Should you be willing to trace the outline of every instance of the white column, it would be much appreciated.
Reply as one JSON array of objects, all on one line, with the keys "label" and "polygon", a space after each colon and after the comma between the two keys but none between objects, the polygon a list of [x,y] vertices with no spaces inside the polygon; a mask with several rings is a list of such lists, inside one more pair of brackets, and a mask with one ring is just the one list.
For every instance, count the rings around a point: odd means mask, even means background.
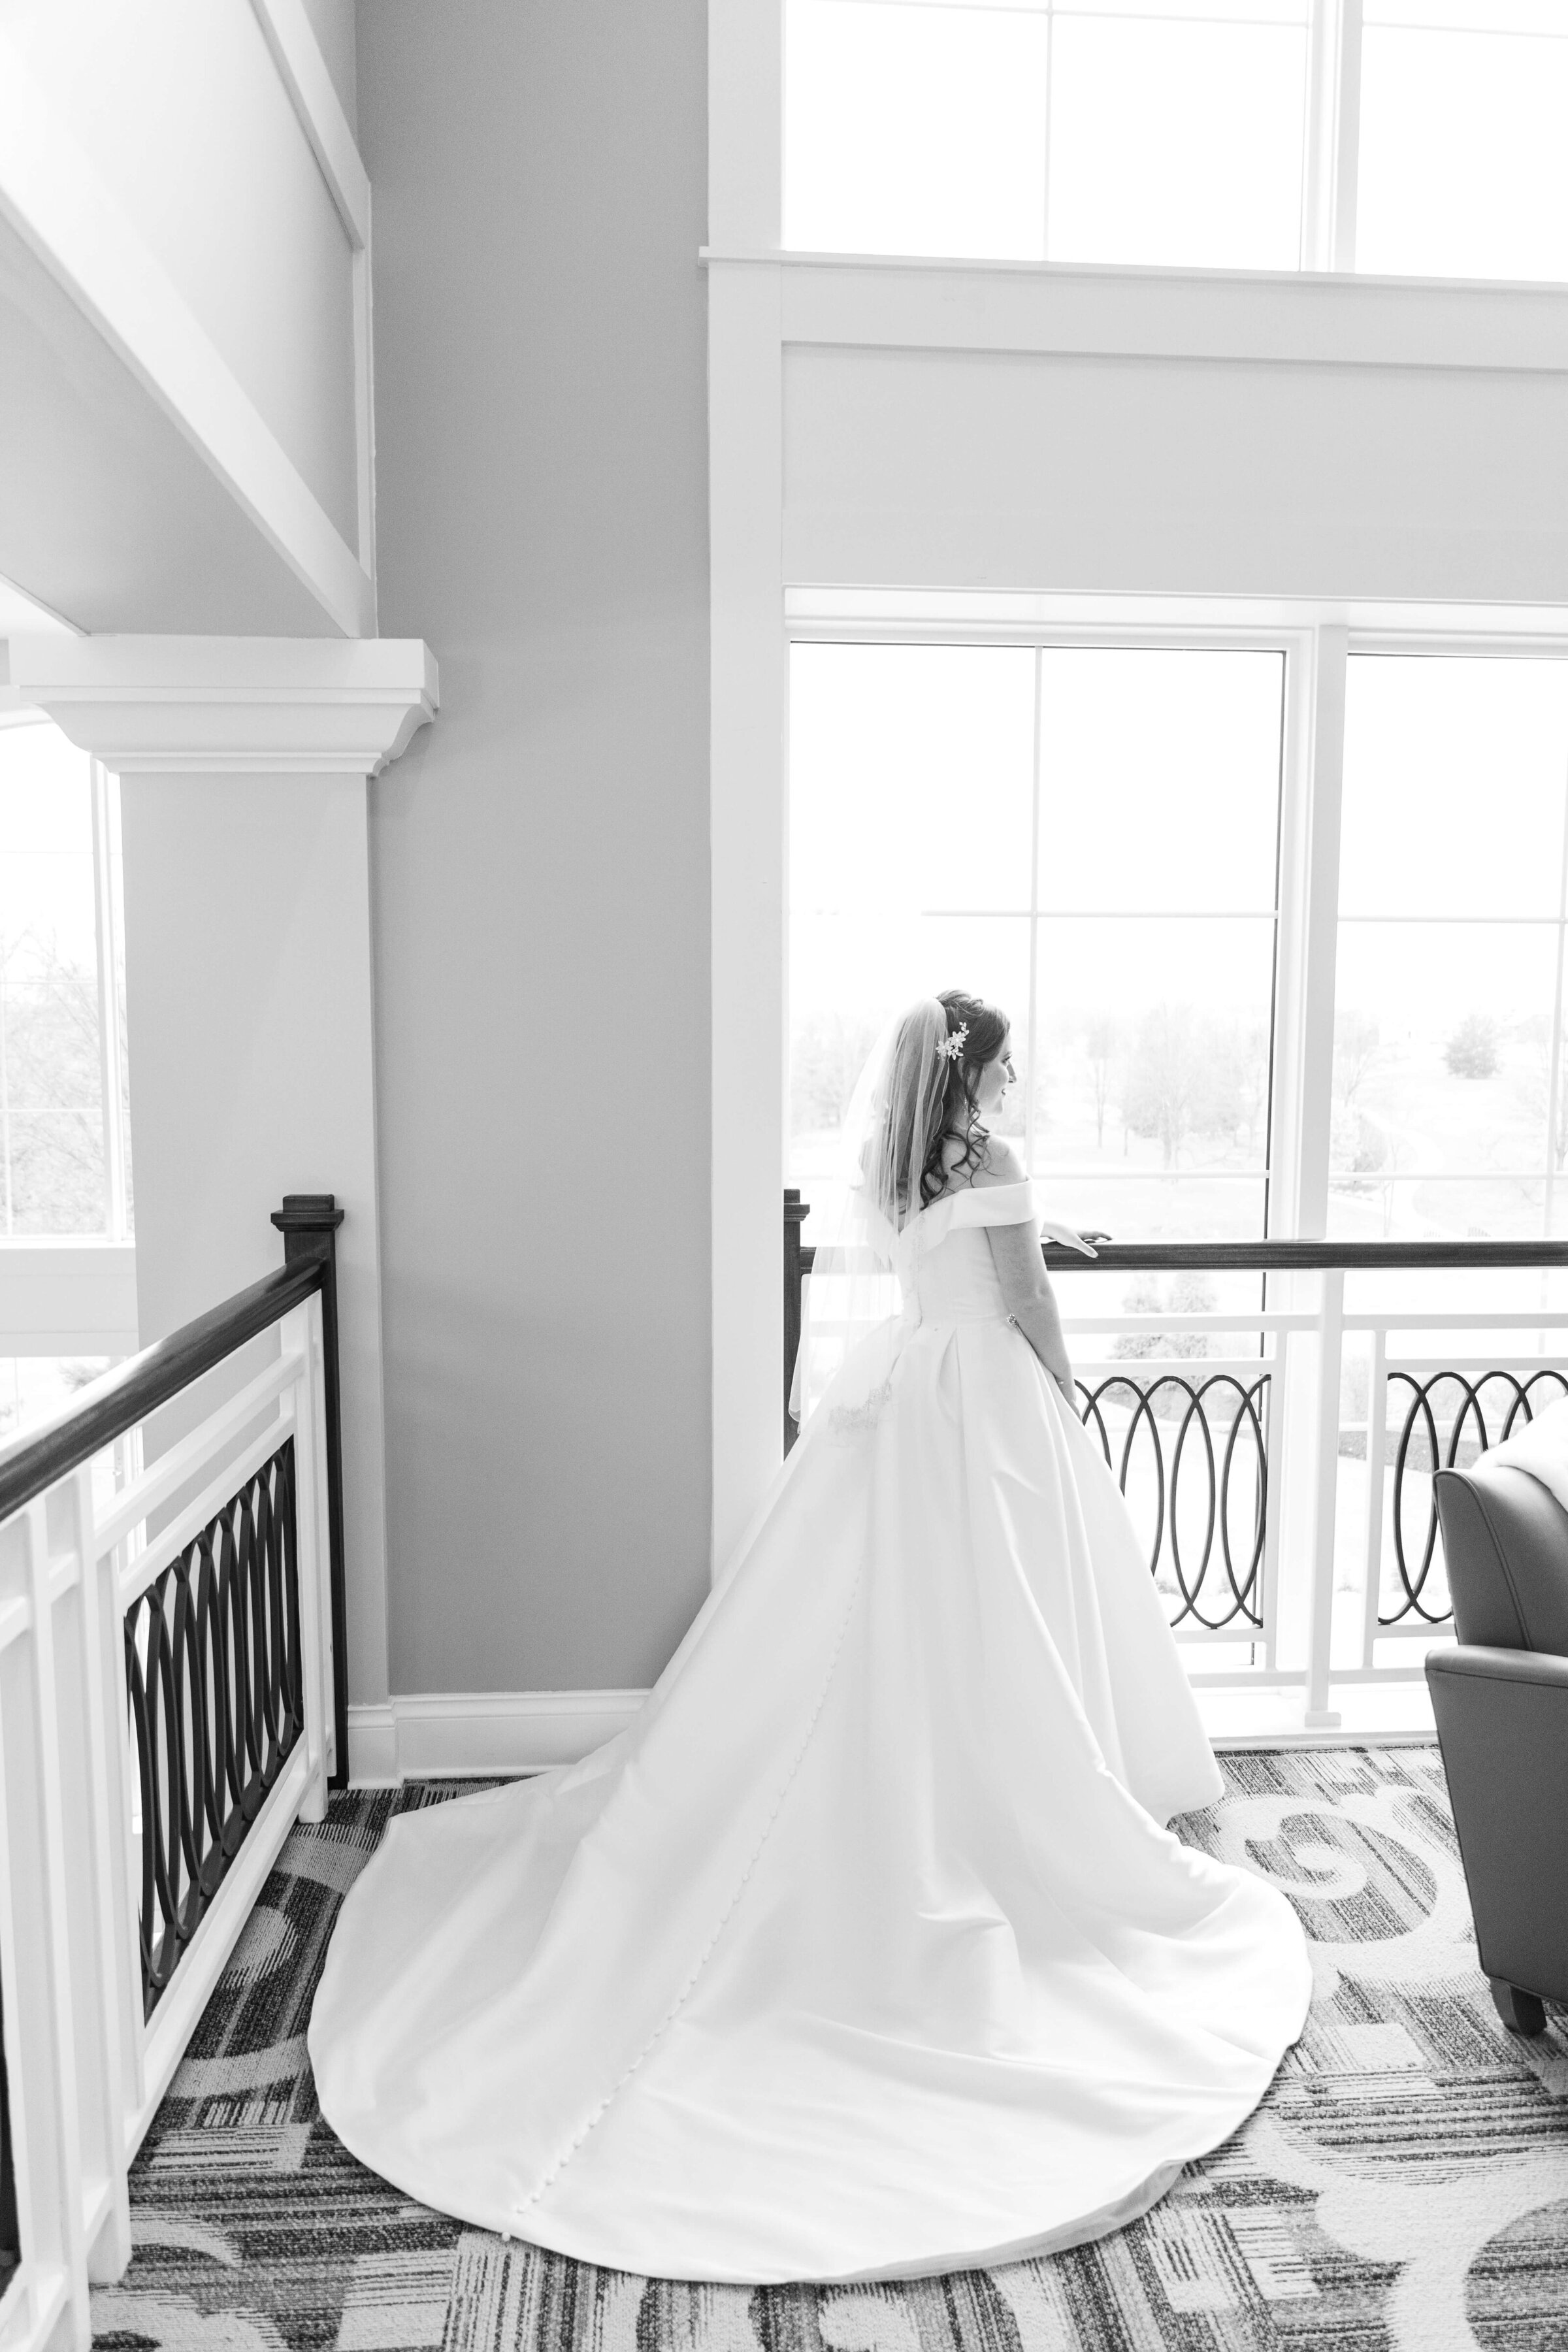
[{"label": "white column", "polygon": [[436,663],[418,641],[38,637],[11,640],[10,685],[121,777],[133,1194],[140,1339],[144,1346],[258,1278],[279,1261],[268,1215],[287,1192],[332,1192],[346,1213],[338,1242],[349,1682],[353,1703],[387,1697],[385,1493],[374,1049],[367,825],[369,782],[436,710]]}]

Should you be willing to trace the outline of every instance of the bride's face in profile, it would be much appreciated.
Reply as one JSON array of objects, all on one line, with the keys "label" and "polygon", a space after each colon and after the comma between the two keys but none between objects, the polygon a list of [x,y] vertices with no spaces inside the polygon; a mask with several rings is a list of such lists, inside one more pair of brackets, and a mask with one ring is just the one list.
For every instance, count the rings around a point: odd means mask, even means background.
[{"label": "bride's face in profile", "polygon": [[976,1087],[975,1099],[976,1112],[983,1120],[998,1110],[1008,1089],[1016,1081],[1009,1031],[1004,1038],[1000,1052],[981,1072]]}]

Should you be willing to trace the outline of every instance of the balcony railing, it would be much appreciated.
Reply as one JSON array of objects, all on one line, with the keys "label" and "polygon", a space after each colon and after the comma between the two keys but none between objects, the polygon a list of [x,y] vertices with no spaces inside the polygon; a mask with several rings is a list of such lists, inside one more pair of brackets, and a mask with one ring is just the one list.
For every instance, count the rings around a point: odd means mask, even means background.
[{"label": "balcony railing", "polygon": [[[1047,1267],[1089,1283],[1136,1275],[1260,1275],[1259,1297],[1285,1294],[1282,1307],[1065,1314],[1082,1418],[1126,1496],[1176,1637],[1206,1654],[1189,1660],[1196,1685],[1300,1691],[1305,1727],[1332,1728],[1334,1686],[1415,1681],[1423,1670],[1411,1641],[1427,1645],[1452,1632],[1432,1471],[1468,1461],[1568,1392],[1568,1306],[1346,1306],[1346,1280],[1423,1270],[1434,1277],[1539,1274],[1568,1265],[1568,1242],[1104,1244],[1094,1260],[1047,1244]],[[784,1213],[786,1402],[814,1251],[799,1238],[808,1205],[786,1192]],[[785,1410],[785,1450],[795,1433]]]},{"label": "balcony railing", "polygon": [[7,2352],[89,2342],[87,2282],[115,2279],[130,2256],[127,2169],[294,1821],[321,1818],[347,1757],[334,1233],[341,1217],[330,1196],[291,1196],[273,1220],[285,1233],[285,1267],[94,1383],[55,1423],[0,1454],[0,2338]]}]

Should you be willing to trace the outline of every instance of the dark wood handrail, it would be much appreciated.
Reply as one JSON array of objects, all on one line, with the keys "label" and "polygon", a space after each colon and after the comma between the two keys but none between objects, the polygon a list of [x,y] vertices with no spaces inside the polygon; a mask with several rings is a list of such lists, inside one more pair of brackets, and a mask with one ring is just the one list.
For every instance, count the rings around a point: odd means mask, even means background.
[{"label": "dark wood handrail", "polygon": [[348,1786],[346,1593],[335,1242],[345,1215],[331,1194],[289,1194],[269,1221],[284,1235],[285,1265],[92,1381],[52,1421],[0,1450],[0,1524],[313,1295],[321,1293],[328,1548],[327,1570],[332,1632],[333,1766],[328,1784],[335,1790]]},{"label": "dark wood handrail", "polygon": [[[1538,1268],[1568,1265],[1568,1241],[1359,1242],[1261,1240],[1242,1242],[1159,1242],[1100,1244],[1093,1258],[1051,1242],[1041,1244],[1045,1263],[1051,1272],[1233,1271],[1375,1271],[1408,1268]],[[811,1272],[816,1252],[813,1244],[800,1244],[798,1254],[802,1276]]]},{"label": "dark wood handrail", "polygon": [[[1057,1244],[1041,1243],[1044,1263],[1051,1273],[1372,1272],[1417,1268],[1443,1270],[1532,1268],[1568,1265],[1568,1241],[1358,1242],[1268,1239],[1235,1242],[1104,1243],[1091,1258]],[[784,1196],[784,1452],[790,1451],[798,1431],[787,1409],[802,1323],[802,1285],[816,1265],[816,1245],[801,1241],[801,1227],[811,1207],[793,1187]]]},{"label": "dark wood handrail", "polygon": [[284,1266],[96,1379],[50,1422],[0,1449],[0,1522],[7,1517],[132,1428],[322,1286],[324,1265],[316,1258]]}]

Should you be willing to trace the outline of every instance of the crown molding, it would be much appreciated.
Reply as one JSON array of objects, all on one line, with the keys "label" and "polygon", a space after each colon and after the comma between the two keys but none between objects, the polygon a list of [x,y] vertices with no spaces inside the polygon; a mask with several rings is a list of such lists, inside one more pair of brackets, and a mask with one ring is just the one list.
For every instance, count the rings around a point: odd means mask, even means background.
[{"label": "crown molding", "polygon": [[118,773],[153,772],[376,775],[439,708],[436,657],[420,639],[331,639],[26,635],[13,637],[0,651],[0,702],[39,708],[74,742]]}]

